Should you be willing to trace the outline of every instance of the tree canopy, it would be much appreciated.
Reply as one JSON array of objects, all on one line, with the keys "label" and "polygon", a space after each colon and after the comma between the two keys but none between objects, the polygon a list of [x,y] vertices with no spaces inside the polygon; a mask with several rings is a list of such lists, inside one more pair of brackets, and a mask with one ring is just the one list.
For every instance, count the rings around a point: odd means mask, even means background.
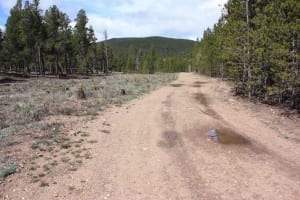
[{"label": "tree canopy", "polygon": [[0,72],[13,72],[18,73],[43,75],[47,74],[64,75],[75,73],[96,73],[102,70],[105,62],[106,57],[102,57],[104,49],[97,48],[95,33],[92,26],[87,27],[88,20],[86,13],[83,9],[80,9],[75,20],[76,23],[74,28],[71,27],[71,21],[67,14],[63,12],[55,5],[52,6],[44,12],[39,7],[39,0],[35,0],[32,2],[26,0],[23,6],[21,0],[17,0],[16,5],[10,10],[10,14],[7,20],[5,32],[0,31]]},{"label": "tree canopy", "polygon": [[296,0],[284,0],[278,1],[266,0],[262,1],[254,0],[229,0],[226,4],[222,15],[219,20],[212,29],[207,29],[204,33],[202,39],[195,44],[192,53],[192,63],[195,69],[203,73],[213,76],[225,78],[233,81],[236,94],[244,95],[251,99],[258,99],[268,103],[288,103],[293,108],[300,108],[299,48],[300,18],[300,3]]}]

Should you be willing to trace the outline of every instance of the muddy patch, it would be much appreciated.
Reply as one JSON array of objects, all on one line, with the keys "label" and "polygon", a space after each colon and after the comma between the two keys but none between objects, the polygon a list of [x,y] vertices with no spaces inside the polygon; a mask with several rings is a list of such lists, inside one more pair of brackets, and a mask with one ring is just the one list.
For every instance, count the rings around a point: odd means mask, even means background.
[{"label": "muddy patch", "polygon": [[201,104],[205,106],[207,106],[208,103],[206,98],[204,94],[200,93],[196,93],[195,95],[195,99],[199,101],[200,103]]},{"label": "muddy patch", "polygon": [[196,81],[190,86],[192,87],[199,88],[203,86],[201,85],[208,83],[206,82]]},{"label": "muddy patch", "polygon": [[249,143],[249,141],[244,137],[240,134],[231,129],[227,128],[216,128],[218,129],[213,129],[208,131],[205,133],[208,138],[209,136],[209,138],[217,143],[229,145],[235,145],[239,144],[244,145]]},{"label": "muddy patch", "polygon": [[165,125],[166,126],[171,127],[175,126],[175,122],[173,118],[169,112],[162,112],[162,119]]},{"label": "muddy patch", "polygon": [[185,84],[170,84],[170,86],[175,87],[181,87]]},{"label": "muddy patch", "polygon": [[168,99],[164,101],[162,101],[162,103],[163,105],[169,108],[171,105],[171,103],[169,99]]},{"label": "muddy patch", "polygon": [[195,84],[191,85],[191,87],[199,88],[203,85],[198,84]]},{"label": "muddy patch", "polygon": [[194,84],[199,85],[207,84],[207,82],[199,81],[195,81]]},{"label": "muddy patch", "polygon": [[214,118],[214,119],[221,120],[222,120],[222,118],[217,112],[210,108],[208,108],[203,112],[206,114]]},{"label": "muddy patch", "polygon": [[106,134],[110,134],[110,131],[108,130],[101,130],[101,132]]},{"label": "muddy patch", "polygon": [[159,141],[158,144],[159,147],[167,148],[171,148],[175,146],[177,144],[178,138],[178,133],[175,131],[165,131],[162,136],[163,136],[163,140]]}]

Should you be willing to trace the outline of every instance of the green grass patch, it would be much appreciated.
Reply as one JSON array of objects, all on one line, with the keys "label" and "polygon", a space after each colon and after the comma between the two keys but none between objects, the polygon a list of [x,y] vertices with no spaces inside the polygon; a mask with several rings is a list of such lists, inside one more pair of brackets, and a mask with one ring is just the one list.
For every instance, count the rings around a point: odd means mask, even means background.
[{"label": "green grass patch", "polygon": [[81,132],[80,136],[82,137],[86,137],[90,136],[90,134],[86,132]]},{"label": "green grass patch", "polygon": [[34,150],[39,148],[39,143],[36,141],[32,141],[31,148]]},{"label": "green grass patch", "polygon": [[0,180],[4,180],[4,178],[16,172],[17,168],[17,166],[15,165],[10,165],[6,167],[0,169]]}]

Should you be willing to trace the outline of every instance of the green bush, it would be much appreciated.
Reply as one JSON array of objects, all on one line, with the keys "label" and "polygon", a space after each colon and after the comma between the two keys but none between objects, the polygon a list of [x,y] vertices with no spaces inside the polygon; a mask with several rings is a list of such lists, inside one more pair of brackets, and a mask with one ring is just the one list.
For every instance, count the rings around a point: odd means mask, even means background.
[{"label": "green bush", "polygon": [[10,126],[8,125],[7,125],[5,121],[2,119],[0,119],[0,130],[6,128]]},{"label": "green bush", "polygon": [[4,178],[11,174],[15,173],[17,168],[15,165],[10,165],[4,168],[0,169],[0,180],[4,180]]}]

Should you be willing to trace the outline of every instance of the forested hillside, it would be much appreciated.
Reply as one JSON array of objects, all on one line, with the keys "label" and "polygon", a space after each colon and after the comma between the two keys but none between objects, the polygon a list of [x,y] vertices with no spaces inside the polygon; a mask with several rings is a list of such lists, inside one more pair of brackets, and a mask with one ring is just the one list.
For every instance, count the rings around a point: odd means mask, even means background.
[{"label": "forested hillside", "polygon": [[148,37],[144,38],[117,38],[111,39],[107,41],[108,45],[114,50],[119,51],[127,51],[131,46],[140,49],[144,51],[150,51],[152,47],[153,48],[157,54],[164,56],[169,56],[176,55],[185,54],[190,52],[195,42],[195,41],[183,39],[177,39],[162,37]]},{"label": "forested hillside", "polygon": [[203,73],[214,76],[225,78],[234,81],[234,85],[236,94],[247,96],[250,99],[256,98],[268,103],[288,104],[293,108],[300,109],[300,103],[299,51],[300,43],[300,3],[296,0],[242,0],[229,0],[225,6],[224,11],[218,22],[212,29],[208,28],[204,33],[203,38],[194,46],[192,54],[192,62],[196,69]]},{"label": "forested hillside", "polygon": [[118,71],[131,72],[149,73],[160,72],[174,72],[187,71],[187,64],[189,61],[189,55],[195,42],[191,40],[179,39],[168,38],[162,37],[149,37],[145,38],[121,38],[111,39],[107,41],[108,46],[110,46],[114,55],[113,64]]}]

